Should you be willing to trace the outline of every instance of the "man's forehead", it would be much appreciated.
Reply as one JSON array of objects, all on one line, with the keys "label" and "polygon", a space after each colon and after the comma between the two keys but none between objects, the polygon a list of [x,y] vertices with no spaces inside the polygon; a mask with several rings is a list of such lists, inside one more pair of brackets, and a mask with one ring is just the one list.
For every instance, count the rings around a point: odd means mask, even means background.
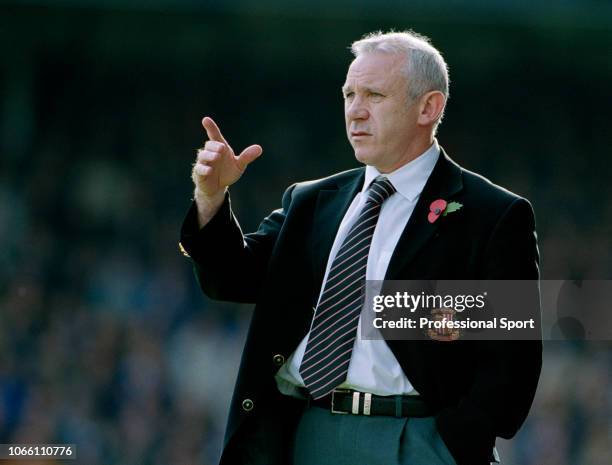
[{"label": "man's forehead", "polygon": [[368,52],[370,53],[365,53],[358,56],[353,60],[349,66],[349,70],[352,68],[357,68],[382,65],[389,66],[394,66],[405,62],[406,56],[399,53],[375,52]]},{"label": "man's forehead", "polygon": [[396,79],[405,58],[399,54],[376,53],[368,53],[355,58],[348,68],[344,87],[355,85],[382,84]]}]

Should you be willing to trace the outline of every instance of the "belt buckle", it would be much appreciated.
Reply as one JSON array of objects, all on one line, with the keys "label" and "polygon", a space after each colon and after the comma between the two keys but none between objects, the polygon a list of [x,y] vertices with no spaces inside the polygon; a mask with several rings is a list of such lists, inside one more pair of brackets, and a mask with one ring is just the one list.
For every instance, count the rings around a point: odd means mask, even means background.
[{"label": "belt buckle", "polygon": [[334,389],[331,394],[331,413],[338,414],[347,414],[350,412],[335,410],[335,394],[338,393],[348,393],[352,392],[348,389]]}]

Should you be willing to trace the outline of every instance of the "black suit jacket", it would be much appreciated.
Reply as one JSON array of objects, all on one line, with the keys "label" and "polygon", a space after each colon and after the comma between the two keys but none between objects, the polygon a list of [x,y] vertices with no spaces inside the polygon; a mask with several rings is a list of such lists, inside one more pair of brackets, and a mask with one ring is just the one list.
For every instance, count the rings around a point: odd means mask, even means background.
[{"label": "black suit jacket", "polygon": [[[231,209],[229,194],[218,213],[203,229],[198,229],[195,205],[191,206],[182,228],[181,244],[193,260],[197,277],[204,293],[214,299],[256,304],[249,330],[232,401],[221,461],[222,465],[243,463],[290,464],[292,432],[302,407],[296,400],[279,394],[274,379],[275,372],[307,333],[321,286],[327,259],[338,227],[353,198],[363,186],[364,167],[319,180],[293,184],[283,195],[282,207],[265,218],[256,232],[244,235]],[[537,294],[538,253],[533,210],[528,201],[459,166],[442,152],[395,249],[385,279],[421,280],[440,279],[532,280]],[[388,340],[388,344],[408,378],[423,398],[436,411],[437,429],[459,465],[488,465],[496,437],[511,438],[525,420],[534,396],[541,367],[542,341],[410,341]],[[430,223],[427,219],[431,202],[439,198],[462,203],[463,209]],[[440,369],[441,360],[446,362],[444,369]]]}]

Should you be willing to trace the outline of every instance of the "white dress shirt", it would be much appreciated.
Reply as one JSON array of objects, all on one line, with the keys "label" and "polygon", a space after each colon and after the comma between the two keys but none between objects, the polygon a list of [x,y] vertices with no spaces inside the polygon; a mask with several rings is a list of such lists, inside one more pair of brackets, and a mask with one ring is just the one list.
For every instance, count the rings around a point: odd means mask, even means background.
[{"label": "white dress shirt", "polygon": [[[385,175],[391,182],[397,191],[383,203],[371,243],[366,271],[366,280],[384,280],[387,269],[395,247],[411,215],[423,189],[438,159],[440,150],[435,138],[432,146],[420,156],[392,172]],[[414,395],[418,394],[403,372],[397,360],[384,340],[361,339],[361,331],[362,315],[359,322],[346,381],[337,387],[373,393],[379,395]],[[329,255],[321,291],[324,290],[329,271],[337,252],[367,200],[366,192],[373,180],[381,174],[376,168],[367,165],[363,188],[352,201],[340,225]],[[308,340],[309,332],[277,373],[276,378],[277,385],[282,394],[297,395],[296,387],[305,387],[299,371]]]}]

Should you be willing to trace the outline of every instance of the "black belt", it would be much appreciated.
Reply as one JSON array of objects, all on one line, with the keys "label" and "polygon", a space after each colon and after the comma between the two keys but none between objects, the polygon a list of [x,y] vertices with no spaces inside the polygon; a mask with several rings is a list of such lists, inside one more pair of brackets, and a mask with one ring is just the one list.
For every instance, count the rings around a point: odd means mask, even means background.
[{"label": "black belt", "polygon": [[419,396],[380,396],[369,393],[365,393],[357,391],[337,389],[330,394],[317,400],[310,398],[309,405],[313,405],[328,409],[333,413],[343,414],[370,415],[404,417],[427,417],[435,414]]}]

